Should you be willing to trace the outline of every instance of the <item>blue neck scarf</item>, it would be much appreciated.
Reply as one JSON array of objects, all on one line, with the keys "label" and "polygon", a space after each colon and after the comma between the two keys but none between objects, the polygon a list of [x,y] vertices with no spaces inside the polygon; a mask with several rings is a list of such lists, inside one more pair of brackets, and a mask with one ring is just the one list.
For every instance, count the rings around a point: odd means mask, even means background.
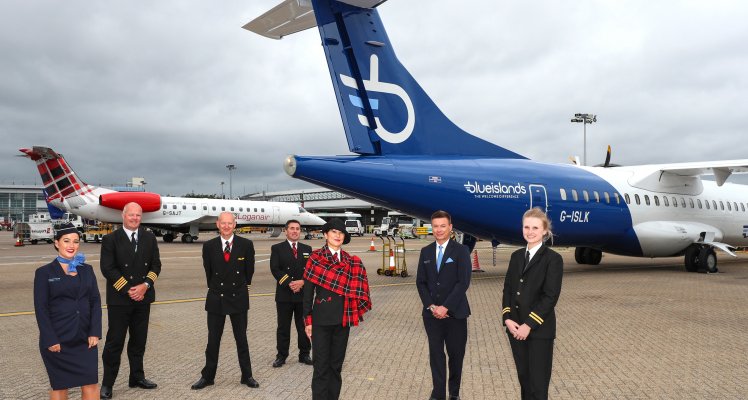
[{"label": "blue neck scarf", "polygon": [[56,260],[62,264],[68,264],[68,273],[77,273],[77,267],[85,262],[85,255],[79,252],[75,255],[73,259],[67,259],[61,256],[57,256]]}]

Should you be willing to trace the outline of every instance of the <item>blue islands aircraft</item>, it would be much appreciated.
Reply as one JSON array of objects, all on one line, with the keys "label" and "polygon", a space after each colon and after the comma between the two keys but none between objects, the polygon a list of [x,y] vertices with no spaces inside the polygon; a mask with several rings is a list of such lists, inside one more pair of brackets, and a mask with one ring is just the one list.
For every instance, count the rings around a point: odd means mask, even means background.
[{"label": "blue islands aircraft", "polygon": [[[576,247],[575,258],[579,264],[599,265],[603,252],[636,257],[668,257],[685,255],[685,270],[717,272],[715,248],[733,256],[734,248],[748,245],[748,187],[725,182],[734,173],[748,173],[748,160],[739,160],[617,167],[594,167],[537,162],[469,134],[450,122],[398,60],[376,9],[384,0],[287,0],[243,27],[275,40],[317,25],[320,34],[350,151],[357,155],[343,156],[287,156],[283,168],[291,176],[427,220],[437,208],[451,212],[456,228],[466,233],[467,245],[474,245],[477,236],[498,243],[523,244],[519,219],[526,209],[536,206],[546,210],[554,225],[554,245]],[[704,175],[714,175],[714,181],[700,179]]]}]

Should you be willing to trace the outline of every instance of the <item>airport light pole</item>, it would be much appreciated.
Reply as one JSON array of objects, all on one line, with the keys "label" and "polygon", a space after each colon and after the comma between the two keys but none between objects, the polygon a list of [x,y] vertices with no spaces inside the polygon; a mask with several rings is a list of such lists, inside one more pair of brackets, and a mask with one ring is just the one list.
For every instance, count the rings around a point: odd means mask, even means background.
[{"label": "airport light pole", "polygon": [[582,113],[576,113],[571,120],[572,123],[583,123],[584,141],[583,158],[582,165],[587,165],[586,158],[586,125],[596,122],[596,115],[592,114]]},{"label": "airport light pole", "polygon": [[229,179],[230,196],[229,198],[233,199],[232,182],[232,171],[236,169],[236,166],[233,164],[228,164],[230,165],[226,165],[226,167],[229,171],[229,175],[230,181]]}]

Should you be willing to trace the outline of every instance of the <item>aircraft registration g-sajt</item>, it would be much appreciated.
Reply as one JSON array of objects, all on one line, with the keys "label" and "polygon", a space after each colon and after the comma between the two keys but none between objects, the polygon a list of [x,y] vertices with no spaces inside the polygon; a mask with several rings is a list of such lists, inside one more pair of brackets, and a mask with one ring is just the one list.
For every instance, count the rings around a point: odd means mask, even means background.
[{"label": "aircraft registration g-sajt", "polygon": [[[724,182],[733,174],[748,171],[748,160],[742,160],[605,168],[537,162],[471,135],[456,126],[437,107],[402,64],[398,61],[376,9],[384,0],[287,0],[243,27],[275,40],[317,25],[320,34],[350,151],[358,155],[342,156],[288,156],[283,165],[288,175],[427,220],[437,208],[451,212],[455,228],[469,234],[467,244],[474,245],[476,236],[499,243],[523,244],[520,216],[530,207],[544,208],[553,222],[555,245],[576,247],[576,262],[584,264],[599,264],[603,252],[637,257],[666,257],[684,255],[687,271],[717,271],[715,247],[731,255],[734,247],[748,245],[748,187]],[[702,175],[715,175],[715,181],[701,180]]]},{"label": "aircraft registration g-sajt", "polygon": [[109,189],[88,185],[79,178],[62,155],[49,148],[36,146],[30,149],[20,149],[27,157],[36,162],[37,167],[44,185],[48,204],[86,218],[111,223],[122,223],[121,211],[127,203],[136,202],[143,208],[142,225],[165,232],[162,239],[166,242],[172,242],[178,233],[182,233],[182,242],[190,243],[197,239],[198,231],[216,231],[216,219],[220,213],[225,211],[233,213],[236,217],[237,226],[251,225],[264,226],[283,226],[287,220],[296,219],[304,226],[322,226],[325,221],[294,203],[197,198],[169,197],[149,192],[119,192]]}]

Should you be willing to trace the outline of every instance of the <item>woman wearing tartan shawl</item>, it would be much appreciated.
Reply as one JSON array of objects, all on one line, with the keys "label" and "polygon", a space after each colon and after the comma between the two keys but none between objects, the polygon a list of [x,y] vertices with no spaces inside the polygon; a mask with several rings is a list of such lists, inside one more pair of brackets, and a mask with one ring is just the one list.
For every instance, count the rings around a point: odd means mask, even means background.
[{"label": "woman wearing tartan shawl", "polygon": [[307,263],[304,274],[305,282],[303,296],[303,311],[306,333],[312,341],[313,363],[312,393],[315,400],[339,399],[342,383],[341,373],[347,347],[350,326],[357,326],[359,321],[363,321],[363,314],[371,309],[371,304],[367,274],[360,257],[353,256],[342,250],[341,246],[350,242],[350,234],[346,231],[344,223],[339,219],[332,219],[325,224],[322,229],[327,243],[323,247],[312,252]]}]

